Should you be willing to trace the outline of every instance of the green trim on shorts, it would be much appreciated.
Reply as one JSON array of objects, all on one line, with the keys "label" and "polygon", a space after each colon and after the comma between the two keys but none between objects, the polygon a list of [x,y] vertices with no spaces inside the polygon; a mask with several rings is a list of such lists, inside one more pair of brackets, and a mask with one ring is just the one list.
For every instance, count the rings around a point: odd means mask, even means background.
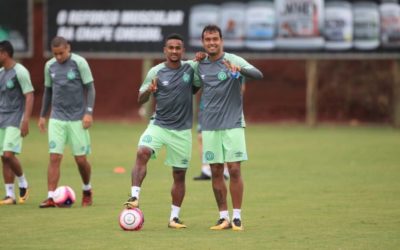
[{"label": "green trim on shorts", "polygon": [[244,128],[234,128],[230,129],[211,131],[202,131],[203,147],[203,162],[210,164],[216,163],[235,162],[240,162],[248,160],[244,131]]},{"label": "green trim on shorts", "polygon": [[88,129],[83,129],[82,121],[63,121],[55,119],[50,119],[49,124],[48,137],[49,153],[64,154],[65,145],[69,145],[74,156],[87,155],[91,153],[90,137]]},{"label": "green trim on shorts", "polygon": [[150,123],[147,128],[143,133],[140,138],[138,143],[138,147],[143,146],[147,147],[153,150],[152,159],[156,158],[161,148],[165,146],[167,152],[166,156],[165,165],[178,168],[188,168],[191,159],[192,147],[192,133],[191,129],[183,130],[180,131],[163,128],[159,126]]},{"label": "green trim on shorts", "polygon": [[2,154],[7,151],[9,152],[13,152],[17,154],[20,154],[22,149],[22,138],[20,128],[10,126],[5,128],[0,128],[0,155],[4,155]]}]

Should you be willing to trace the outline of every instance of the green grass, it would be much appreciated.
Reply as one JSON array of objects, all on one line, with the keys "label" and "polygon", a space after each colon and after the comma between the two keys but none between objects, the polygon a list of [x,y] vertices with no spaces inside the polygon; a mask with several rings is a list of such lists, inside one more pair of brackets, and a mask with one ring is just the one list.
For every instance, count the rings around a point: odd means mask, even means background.
[{"label": "green grass", "polygon": [[[223,231],[217,232],[207,229],[219,218],[210,182],[196,182],[191,179],[200,172],[197,143],[194,143],[192,166],[187,173],[187,192],[181,213],[181,217],[189,227],[185,230],[173,230],[166,228],[170,210],[170,189],[172,181],[171,169],[163,165],[164,153],[159,159],[150,162],[147,176],[142,187],[141,198],[141,208],[145,215],[144,228],[138,232],[124,232],[118,226],[118,215],[130,191],[130,170],[134,162],[137,141],[146,124],[118,124],[97,122],[91,130],[93,153],[89,158],[93,168],[94,206],[81,209],[79,202],[70,209],[39,209],[38,205],[47,195],[46,177],[48,160],[46,136],[38,133],[34,123],[31,128],[31,134],[24,141],[24,148],[20,158],[31,186],[31,197],[25,205],[0,207],[0,249],[220,249],[400,249],[400,132],[387,127],[349,127],[323,126],[312,129],[301,126],[277,125],[273,126],[250,125],[246,132],[250,160],[242,165],[245,185],[245,192],[242,215],[245,228],[244,232]],[[78,194],[78,202],[81,197],[81,180],[68,150],[63,158],[61,184],[72,186]],[[124,174],[113,174],[114,166],[124,166],[128,171]],[[0,186],[0,195],[4,196],[4,189]]]}]

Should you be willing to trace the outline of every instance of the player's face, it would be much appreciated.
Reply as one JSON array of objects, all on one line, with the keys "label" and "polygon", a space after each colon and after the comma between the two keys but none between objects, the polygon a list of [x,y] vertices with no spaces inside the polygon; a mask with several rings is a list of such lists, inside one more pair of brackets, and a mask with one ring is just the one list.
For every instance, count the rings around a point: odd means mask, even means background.
[{"label": "player's face", "polygon": [[168,61],[175,62],[176,62],[180,61],[184,52],[183,42],[181,40],[175,39],[171,39],[167,41],[165,46],[164,49],[164,53]]},{"label": "player's face", "polygon": [[217,55],[222,52],[223,45],[223,41],[218,32],[211,32],[205,31],[207,32],[204,32],[202,41],[204,49],[205,49],[206,53],[210,55],[211,56]]},{"label": "player's face", "polygon": [[63,45],[56,47],[52,47],[52,51],[53,55],[57,61],[58,63],[62,63],[66,61],[70,56],[70,46],[68,45]]}]

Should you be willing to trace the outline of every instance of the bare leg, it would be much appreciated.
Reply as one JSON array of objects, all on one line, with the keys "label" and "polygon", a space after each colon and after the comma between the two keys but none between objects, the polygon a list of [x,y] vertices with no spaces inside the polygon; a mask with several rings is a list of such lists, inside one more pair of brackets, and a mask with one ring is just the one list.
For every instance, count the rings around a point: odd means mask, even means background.
[{"label": "bare leg", "polygon": [[227,193],[227,189],[224,180],[224,176],[223,174],[224,168],[223,164],[218,163],[216,164],[210,164],[211,168],[212,176],[212,184],[213,190],[219,211],[222,211],[227,210],[227,198],[226,200]]},{"label": "bare leg", "polygon": [[63,155],[54,153],[51,153],[50,156],[50,162],[48,168],[48,190],[50,191],[54,191],[57,187],[60,176],[60,166]]},{"label": "bare leg", "polygon": [[[12,184],[14,181],[14,176],[18,176],[19,177],[23,175],[23,173],[21,165],[14,152],[6,151],[7,152],[3,152],[2,160],[3,164],[3,175],[4,173],[4,166],[6,166],[11,172],[13,176],[12,179]],[[8,173],[5,175],[6,176]]]},{"label": "bare leg", "polygon": [[140,187],[146,175],[147,171],[147,163],[151,157],[152,151],[150,148],[144,147],[139,147],[137,154],[135,165],[132,171],[132,175],[131,177],[132,182],[132,186],[136,186]]},{"label": "bare leg", "polygon": [[241,175],[241,163],[239,162],[231,162],[229,163],[228,164],[228,168],[230,176],[230,191],[234,210],[235,209],[241,209],[243,194],[243,181]]},{"label": "bare leg", "polygon": [[173,171],[173,176],[174,182],[172,186],[171,192],[172,200],[172,204],[178,207],[181,207],[185,194],[185,180],[186,170],[182,169],[174,168]]},{"label": "bare leg", "polygon": [[90,183],[91,171],[91,166],[87,159],[86,155],[81,155],[83,156],[75,156],[75,161],[78,167],[82,180],[85,185],[87,185]]}]

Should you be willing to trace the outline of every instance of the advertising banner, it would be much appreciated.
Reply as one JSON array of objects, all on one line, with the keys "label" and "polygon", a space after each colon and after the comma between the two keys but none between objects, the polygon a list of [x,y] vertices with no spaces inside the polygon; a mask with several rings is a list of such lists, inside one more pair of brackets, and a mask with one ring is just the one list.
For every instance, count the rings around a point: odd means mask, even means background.
[{"label": "advertising banner", "polygon": [[344,0],[269,0],[249,1],[199,0],[177,1],[152,0],[144,1],[109,0],[77,0],[61,1],[47,0],[45,23],[47,27],[45,42],[45,49],[48,53],[50,41],[56,35],[63,36],[70,41],[74,50],[87,56],[100,57],[161,57],[165,37],[171,33],[179,33],[185,38],[187,52],[194,52],[202,49],[201,32],[206,24],[217,24],[221,28],[226,50],[256,58],[304,58],[308,57],[335,58],[400,58],[399,32],[400,28],[400,6],[392,1],[390,6],[375,1],[367,0],[362,3]]},{"label": "advertising banner", "polygon": [[15,52],[15,57],[28,57],[32,56],[32,47],[33,49],[32,40],[32,0],[0,0],[0,41],[5,40],[9,40],[13,45]]}]

